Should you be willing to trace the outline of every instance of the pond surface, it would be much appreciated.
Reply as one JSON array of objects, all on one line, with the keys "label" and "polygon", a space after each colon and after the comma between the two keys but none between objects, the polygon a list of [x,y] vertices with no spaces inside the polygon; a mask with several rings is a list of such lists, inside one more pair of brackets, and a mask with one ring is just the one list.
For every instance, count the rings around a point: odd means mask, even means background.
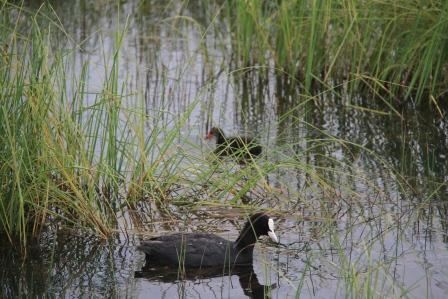
[{"label": "pond surface", "polygon": [[[173,231],[211,231],[233,241],[243,225],[246,211],[237,207],[167,205],[172,211],[169,217],[160,211],[142,220],[145,231],[124,223],[114,240],[103,241],[65,229],[50,231],[30,245],[25,259],[3,239],[0,251],[2,297],[33,297],[47,295],[59,297],[206,298],[259,298],[268,295],[274,298],[314,297],[319,298],[342,298],[353,293],[376,297],[443,298],[448,292],[448,203],[447,120],[426,113],[416,114],[410,107],[393,113],[380,101],[345,95],[342,85],[339,98],[324,91],[314,100],[295,110],[301,87],[291,88],[287,79],[278,76],[273,65],[241,69],[233,54],[228,22],[218,14],[222,6],[193,1],[168,5],[163,1],[123,1],[122,2],[80,1],[50,1],[72,42],[54,46],[70,49],[76,44],[80,46],[67,69],[77,74],[88,61],[88,91],[93,96],[101,90],[105,74],[105,61],[112,55],[117,31],[125,32],[120,53],[119,75],[129,91],[127,106],[134,106],[133,95],[144,99],[149,128],[154,120],[170,124],[191,109],[182,133],[186,142],[201,145],[190,155],[202,155],[209,147],[202,138],[210,126],[219,126],[230,134],[247,133],[256,136],[267,149],[279,148],[267,154],[265,163],[285,163],[285,167],[267,175],[270,188],[258,186],[249,192],[252,204],[267,209],[272,208],[281,245],[276,246],[265,240],[256,246],[253,268],[229,275],[202,277],[194,273],[184,278],[168,271],[146,274],[140,272],[144,262],[144,255],[135,250],[141,239]],[[302,161],[310,170],[287,168],[287,159]],[[319,180],[323,177],[337,187],[325,189]],[[27,8],[36,10],[40,7],[32,1]]]}]

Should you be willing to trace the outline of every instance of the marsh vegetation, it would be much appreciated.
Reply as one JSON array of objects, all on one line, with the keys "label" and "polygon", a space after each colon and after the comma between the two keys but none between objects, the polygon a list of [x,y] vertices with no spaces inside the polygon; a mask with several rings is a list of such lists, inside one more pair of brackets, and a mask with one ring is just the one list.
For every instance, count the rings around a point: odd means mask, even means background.
[{"label": "marsh vegetation", "polygon": [[[163,297],[232,297],[245,295],[241,276],[190,279],[134,278],[134,272],[140,270],[145,257],[134,250],[140,239],[173,231],[209,231],[234,240],[247,215],[263,209],[276,218],[281,247],[265,243],[257,247],[253,270],[265,294],[274,297],[441,297],[448,291],[447,272],[448,163],[446,151],[448,144],[446,110],[448,43],[444,35],[448,28],[448,2],[444,1],[273,1],[169,1],[51,1],[45,2],[0,0],[0,209],[2,297],[52,295],[59,297],[86,295],[143,297],[148,291]],[[234,135],[251,135],[264,147],[261,156],[245,164],[215,157],[213,144],[203,139],[214,125]]]}]

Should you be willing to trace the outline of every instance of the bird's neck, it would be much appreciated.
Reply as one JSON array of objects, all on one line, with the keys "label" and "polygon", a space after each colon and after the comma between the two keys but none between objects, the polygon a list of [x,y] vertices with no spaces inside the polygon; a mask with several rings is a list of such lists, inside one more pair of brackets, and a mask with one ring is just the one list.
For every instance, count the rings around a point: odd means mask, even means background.
[{"label": "bird's neck", "polygon": [[240,235],[235,242],[235,246],[239,251],[243,251],[246,253],[253,252],[254,247],[257,240],[257,238],[254,234],[254,233],[251,228],[250,230],[243,230],[243,231]]}]

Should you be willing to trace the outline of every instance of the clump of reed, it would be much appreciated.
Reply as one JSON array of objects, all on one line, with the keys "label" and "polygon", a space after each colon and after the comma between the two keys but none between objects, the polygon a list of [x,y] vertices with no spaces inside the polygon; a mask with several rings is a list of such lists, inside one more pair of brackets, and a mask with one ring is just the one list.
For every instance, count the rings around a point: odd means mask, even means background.
[{"label": "clump of reed", "polygon": [[448,46],[444,34],[448,28],[448,2],[439,0],[426,3],[415,1],[361,1],[353,0],[335,1],[331,0],[317,1],[270,1],[251,0],[247,1],[228,1],[227,14],[233,33],[234,49],[238,52],[242,65],[266,65],[271,59],[279,72],[287,74],[303,87],[304,93],[313,94],[312,90],[317,86],[327,88],[344,84],[349,91],[356,93],[367,90],[372,95],[387,96],[387,100],[411,100],[418,104],[437,104],[446,97],[448,57]]},{"label": "clump of reed", "polygon": [[[0,96],[2,100],[0,119],[1,166],[0,207],[0,231],[12,242],[18,239],[20,244],[25,245],[29,237],[38,236],[41,230],[48,226],[68,225],[76,229],[88,230],[102,237],[108,237],[118,229],[118,220],[137,198],[133,187],[137,183],[144,187],[143,182],[156,182],[151,190],[164,191],[168,186],[153,179],[155,175],[167,178],[172,172],[170,165],[177,163],[177,159],[169,157],[168,151],[178,135],[182,117],[170,129],[156,120],[149,133],[145,131],[144,125],[147,118],[141,96],[127,94],[126,85],[119,80],[118,55],[125,29],[116,32],[114,50],[110,59],[105,59],[104,78],[100,92],[93,94],[89,91],[89,62],[85,63],[77,74],[68,68],[78,46],[74,44],[67,49],[60,45],[71,42],[51,8],[44,6],[34,13],[12,3],[4,2],[0,10],[1,41]],[[61,47],[54,47],[56,39]]]}]

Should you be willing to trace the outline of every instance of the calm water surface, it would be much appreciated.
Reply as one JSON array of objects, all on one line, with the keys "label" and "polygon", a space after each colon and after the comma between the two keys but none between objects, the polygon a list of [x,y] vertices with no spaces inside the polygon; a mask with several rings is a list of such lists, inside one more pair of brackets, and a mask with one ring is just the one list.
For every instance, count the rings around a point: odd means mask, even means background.
[{"label": "calm water surface", "polygon": [[[259,298],[268,295],[274,298],[314,297],[319,298],[342,297],[354,291],[348,287],[354,279],[370,283],[378,293],[372,296],[424,298],[443,298],[448,292],[447,222],[448,218],[447,121],[423,114],[417,115],[410,108],[399,112],[405,117],[375,113],[355,107],[370,105],[373,110],[389,111],[378,101],[346,96],[342,86],[339,99],[323,92],[317,101],[291,112],[300,94],[300,87],[290,88],[288,82],[274,71],[274,65],[257,66],[248,71],[238,67],[229,37],[229,24],[217,13],[226,7],[193,1],[187,4],[176,3],[166,6],[165,1],[121,1],[119,5],[102,1],[50,1],[71,40],[54,46],[70,49],[76,44],[80,45],[67,69],[77,75],[88,61],[88,91],[93,96],[101,90],[105,74],[105,63],[112,54],[117,30],[126,32],[120,53],[119,75],[129,92],[125,105],[133,107],[136,98],[144,99],[149,128],[160,120],[168,125],[188,110],[193,109],[182,131],[185,139],[207,151],[207,144],[202,141],[207,126],[220,126],[231,134],[246,133],[256,135],[267,148],[282,148],[266,156],[266,161],[281,161],[283,155],[306,163],[322,176],[340,186],[336,193],[327,193],[306,171],[284,168],[266,178],[278,196],[260,195],[254,189],[249,196],[256,199],[256,204],[265,208],[274,207],[278,212],[274,216],[281,245],[276,246],[264,240],[256,248],[253,268],[229,275],[180,277],[168,271],[142,275],[140,271],[145,257],[134,249],[143,238],[172,231],[209,231],[234,240],[242,224],[244,212],[236,208],[191,208],[170,204],[171,217],[159,212],[142,220],[148,231],[139,231],[124,224],[114,240],[103,241],[65,229],[47,231],[40,240],[31,243],[25,259],[3,239],[0,254],[2,297],[33,297],[47,295],[59,297],[206,298]],[[30,0],[29,9],[38,9],[39,5]],[[196,148],[191,155],[204,154]],[[335,142],[333,136],[349,142]]]}]

